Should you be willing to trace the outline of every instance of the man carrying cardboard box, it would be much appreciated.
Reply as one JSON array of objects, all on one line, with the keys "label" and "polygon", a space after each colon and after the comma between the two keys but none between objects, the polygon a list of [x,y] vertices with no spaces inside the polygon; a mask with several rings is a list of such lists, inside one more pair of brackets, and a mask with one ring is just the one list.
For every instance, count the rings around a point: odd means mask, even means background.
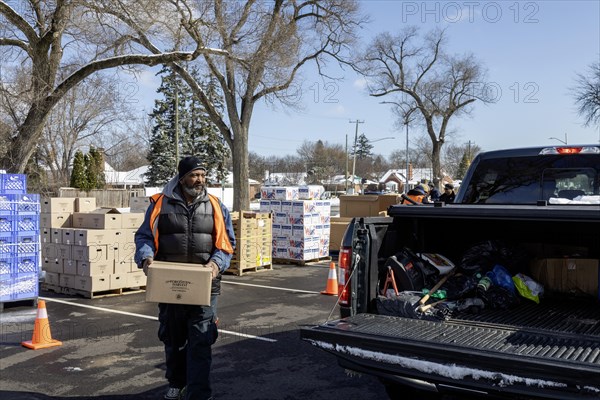
[{"label": "man carrying cardboard box", "polygon": [[211,347],[218,335],[216,323],[216,297],[220,291],[221,274],[229,267],[235,245],[235,238],[229,211],[217,198],[208,194],[206,190],[206,169],[199,158],[191,156],[182,159],[178,166],[178,174],[168,182],[162,193],[153,196],[146,212],[144,221],[135,235],[136,252],[134,261],[147,275],[153,260],[200,265],[212,268],[211,306],[159,303],[159,339],[164,343],[166,360],[166,377],[169,382],[169,388],[164,399],[178,399],[181,393],[185,399],[203,400],[212,398],[210,381]]}]

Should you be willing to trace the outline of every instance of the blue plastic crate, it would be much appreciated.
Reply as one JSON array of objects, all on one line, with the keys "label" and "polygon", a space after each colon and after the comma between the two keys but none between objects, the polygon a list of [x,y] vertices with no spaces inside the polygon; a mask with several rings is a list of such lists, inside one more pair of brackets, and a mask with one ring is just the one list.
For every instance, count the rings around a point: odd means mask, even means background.
[{"label": "blue plastic crate", "polygon": [[6,237],[0,236],[0,258],[11,258],[17,255],[17,245],[11,236]]},{"label": "blue plastic crate", "polygon": [[14,226],[14,216],[12,215],[0,215],[0,232],[13,232],[15,231]]},{"label": "blue plastic crate", "polygon": [[11,194],[26,194],[27,190],[26,183],[26,175],[22,174],[0,174],[0,193]]},{"label": "blue plastic crate", "polygon": [[0,280],[9,279],[13,274],[12,263],[14,258],[4,258],[0,257]]},{"label": "blue plastic crate", "polygon": [[39,214],[41,209],[40,202],[40,194],[29,194],[20,194],[12,195],[14,199],[13,210],[22,215],[26,213],[35,213]]},{"label": "blue plastic crate", "polygon": [[14,262],[13,266],[14,270],[17,275],[32,273],[39,273],[39,260],[38,262],[39,256],[37,255],[32,255],[30,256],[18,256],[14,258]]},{"label": "blue plastic crate", "polygon": [[6,277],[0,276],[0,302],[9,301],[11,300],[12,296],[12,280],[10,277]]},{"label": "blue plastic crate", "polygon": [[2,215],[2,213],[8,212],[12,212],[13,210],[13,199],[15,195],[11,194],[4,194],[0,192],[0,215]]},{"label": "blue plastic crate", "polygon": [[39,235],[26,234],[22,233],[18,233],[16,244],[16,256],[28,256],[31,254],[39,254],[40,248]]},{"label": "blue plastic crate", "polygon": [[38,280],[39,282],[38,274],[26,273],[28,274],[22,274],[12,278],[11,281],[12,286],[10,290],[12,300],[24,299],[29,298],[36,297],[38,294],[39,285]]},{"label": "blue plastic crate", "polygon": [[39,224],[40,222],[39,215],[16,215],[15,218],[14,229],[18,234],[22,234],[26,233],[28,234],[39,235]]}]

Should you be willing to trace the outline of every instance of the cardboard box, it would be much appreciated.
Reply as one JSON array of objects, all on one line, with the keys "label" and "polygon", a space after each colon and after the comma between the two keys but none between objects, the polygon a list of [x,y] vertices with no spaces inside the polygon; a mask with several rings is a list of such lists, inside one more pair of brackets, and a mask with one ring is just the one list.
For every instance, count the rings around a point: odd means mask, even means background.
[{"label": "cardboard box", "polygon": [[115,289],[126,288],[127,286],[127,277],[128,273],[124,273],[122,274],[114,274],[110,275],[110,289]]},{"label": "cardboard box", "polygon": [[74,211],[77,212],[89,212],[94,211],[97,207],[96,202],[96,198],[90,197],[86,197],[88,198],[76,198],[75,200],[75,204]]},{"label": "cardboard box", "polygon": [[57,245],[53,243],[46,243],[41,245],[42,258],[46,260],[56,260],[60,257],[58,257]]},{"label": "cardboard box", "polygon": [[102,229],[117,229],[121,228],[122,220],[122,216],[119,211],[113,208],[101,208],[88,213],[83,213],[77,212],[73,213],[73,219],[72,226],[75,228]]},{"label": "cardboard box", "polygon": [[148,269],[147,285],[146,292],[146,301],[151,302],[197,305],[210,305],[212,274],[212,269],[195,264],[174,263],[154,261]]},{"label": "cardboard box", "polygon": [[68,283],[72,286],[67,286],[75,289],[82,290],[88,292],[97,292],[110,290],[110,280],[109,276],[83,276],[65,275],[61,275],[61,277],[68,277]]},{"label": "cardboard box", "polygon": [[76,274],[80,276],[89,276],[110,275],[114,273],[114,262],[106,260],[104,261],[77,261]]},{"label": "cardboard box", "polygon": [[71,256],[73,260],[82,261],[99,262],[103,262],[108,260],[108,245],[100,245],[80,246],[76,246],[72,246],[72,254]]},{"label": "cardboard box", "polygon": [[47,272],[51,272],[61,274],[63,273],[63,264],[62,260],[52,259],[44,259],[42,262],[42,270],[46,271]]},{"label": "cardboard box", "polygon": [[75,243],[75,230],[71,228],[61,228],[61,232],[62,234],[61,239],[61,243],[65,245],[74,245]]},{"label": "cardboard box", "polygon": [[64,259],[62,260],[63,266],[63,272],[64,274],[75,275],[77,274],[77,261],[73,260],[68,260]]},{"label": "cardboard box", "polygon": [[78,229],[74,231],[74,244],[78,246],[101,245],[110,245],[116,243],[115,231],[111,230],[97,229]]},{"label": "cardboard box", "polygon": [[331,217],[330,222],[329,251],[340,251],[341,242],[342,240],[348,225],[352,220],[352,218],[344,217]]},{"label": "cardboard box", "polygon": [[340,217],[355,217],[378,216],[381,211],[387,211],[388,207],[392,205],[399,204],[400,200],[400,196],[395,194],[390,194],[386,195],[340,195]]},{"label": "cardboard box", "polygon": [[121,215],[122,220],[121,224],[121,228],[134,229],[138,229],[141,225],[144,220],[144,213],[125,213]]},{"label": "cardboard box", "polygon": [[75,198],[46,198],[41,200],[40,205],[41,213],[73,213],[75,210]]},{"label": "cardboard box", "polygon": [[51,235],[51,228],[41,228],[40,231],[40,243],[43,244],[47,244],[52,242]]},{"label": "cardboard box", "polygon": [[563,258],[547,258],[533,261],[530,267],[530,273],[532,278],[542,284],[546,290],[562,293],[591,295],[598,299],[599,294],[598,290],[599,278],[599,259]]},{"label": "cardboard box", "polygon": [[66,212],[62,213],[40,213],[40,228],[68,228],[72,227],[72,213]]},{"label": "cardboard box", "polygon": [[57,286],[59,286],[60,282],[59,277],[59,273],[52,272],[48,272],[48,270],[45,274],[45,278],[44,279],[46,284]]},{"label": "cardboard box", "polygon": [[51,243],[56,244],[62,244],[62,229],[64,228],[48,228],[50,233],[50,237]]},{"label": "cardboard box", "polygon": [[142,272],[144,271],[138,270],[140,271],[132,272],[126,274],[127,280],[127,287],[130,288],[141,287],[146,286],[147,280],[146,275]]},{"label": "cardboard box", "polygon": [[130,205],[130,212],[133,213],[145,213],[147,209],[150,204],[150,197],[131,197],[129,207]]}]

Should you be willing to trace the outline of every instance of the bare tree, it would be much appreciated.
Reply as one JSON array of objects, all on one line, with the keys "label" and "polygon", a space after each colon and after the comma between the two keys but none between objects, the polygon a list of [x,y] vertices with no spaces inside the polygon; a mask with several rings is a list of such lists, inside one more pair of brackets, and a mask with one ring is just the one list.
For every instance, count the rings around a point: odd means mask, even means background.
[{"label": "bare tree", "polygon": [[409,114],[412,109],[420,110],[418,115],[431,141],[431,158],[434,176],[433,181],[437,185],[441,176],[441,150],[446,138],[448,126],[451,118],[470,111],[470,105],[478,100],[488,103],[491,97],[486,88],[484,67],[471,55],[454,56],[444,53],[445,35],[444,30],[434,30],[424,37],[421,43],[415,43],[419,40],[418,29],[408,28],[397,35],[386,33],[379,34],[360,57],[355,68],[368,78],[370,94],[375,97],[396,96],[394,103],[399,107],[399,115]]},{"label": "bare tree", "polygon": [[[131,115],[131,105],[126,97],[121,95],[118,91],[119,84],[113,77],[102,74],[97,74],[90,77],[66,93],[50,113],[43,130],[43,139],[38,145],[37,157],[49,170],[52,175],[53,181],[58,185],[68,185],[70,178],[69,169],[76,150],[82,147],[93,146],[100,148],[104,148],[102,137],[119,130],[119,125],[124,136],[130,136],[130,131],[126,127],[136,118]],[[116,140],[112,134],[111,147],[123,147],[123,140]]]},{"label": "bare tree", "polygon": [[[0,85],[0,94],[14,130],[6,153],[0,161],[3,168],[16,172],[23,172],[41,137],[43,128],[50,112],[69,90],[96,71],[127,65],[143,64],[150,65],[194,59],[203,52],[224,53],[220,50],[196,47],[186,52],[164,52],[140,53],[142,46],[127,46],[123,44],[135,42],[135,32],[126,29],[124,23],[117,27],[114,20],[108,25],[86,13],[87,9],[82,1],[68,0],[58,0],[51,2],[31,0],[18,3],[21,9],[17,10],[4,1],[0,1],[0,51],[2,55],[4,68],[11,64],[27,71],[27,92],[16,91],[23,85],[14,85],[4,69]],[[101,46],[86,46],[85,41],[96,37],[109,26],[113,27],[109,34],[102,36],[106,42]],[[85,31],[77,31],[80,26],[86,27]],[[147,31],[154,26],[146,26]]]},{"label": "bare tree", "polygon": [[[225,107],[225,115],[221,115],[187,69],[184,64],[175,62],[171,65],[186,81],[203,104],[212,122],[216,125],[232,151],[235,198],[233,208],[237,210],[246,209],[249,205],[248,137],[253,111],[257,102],[264,99],[287,101],[286,91],[297,78],[301,68],[311,62],[315,62],[320,73],[324,73],[327,59],[342,62],[348,61],[349,48],[355,40],[353,31],[362,21],[358,13],[358,2],[354,0],[276,0],[268,2],[254,0],[238,1],[212,1],[169,0],[160,2],[161,7],[170,7],[177,10],[177,16],[164,21],[168,29],[178,30],[177,48],[192,45],[200,48],[211,47],[222,49],[225,54],[205,54],[194,63],[216,78],[220,86]],[[110,13],[114,17],[126,22],[136,34],[136,40],[154,53],[160,51],[150,39],[152,33],[143,27],[155,16],[145,11],[148,1],[130,1],[123,3],[112,1],[110,7],[97,6],[98,12],[103,14]],[[180,21],[181,25],[173,29],[173,21]],[[120,4],[120,8],[115,7],[116,2]]]},{"label": "bare tree", "polygon": [[600,61],[589,65],[589,70],[587,75],[581,74],[577,74],[576,85],[572,90],[577,108],[578,114],[584,118],[584,126],[596,125],[600,125]]},{"label": "bare tree", "polygon": [[443,168],[448,174],[448,175],[454,179],[459,179],[463,177],[459,173],[461,162],[465,156],[466,156],[469,161],[473,159],[478,153],[482,151],[479,146],[471,143],[458,145],[458,144],[449,143],[444,152],[443,163]]}]

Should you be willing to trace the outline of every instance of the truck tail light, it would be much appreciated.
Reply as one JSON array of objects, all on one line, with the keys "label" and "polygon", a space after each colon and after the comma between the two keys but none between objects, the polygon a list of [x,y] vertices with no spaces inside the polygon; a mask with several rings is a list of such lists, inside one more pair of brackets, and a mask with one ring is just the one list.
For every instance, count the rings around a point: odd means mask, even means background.
[{"label": "truck tail light", "polygon": [[339,268],[338,289],[339,297],[339,304],[347,306],[350,304],[350,281],[352,253],[352,247],[342,247],[339,252],[339,260],[338,264]]},{"label": "truck tail light", "polygon": [[554,154],[560,154],[564,155],[573,154],[600,154],[600,147],[592,146],[565,146],[561,147],[550,147],[542,149],[540,152],[541,155]]}]

